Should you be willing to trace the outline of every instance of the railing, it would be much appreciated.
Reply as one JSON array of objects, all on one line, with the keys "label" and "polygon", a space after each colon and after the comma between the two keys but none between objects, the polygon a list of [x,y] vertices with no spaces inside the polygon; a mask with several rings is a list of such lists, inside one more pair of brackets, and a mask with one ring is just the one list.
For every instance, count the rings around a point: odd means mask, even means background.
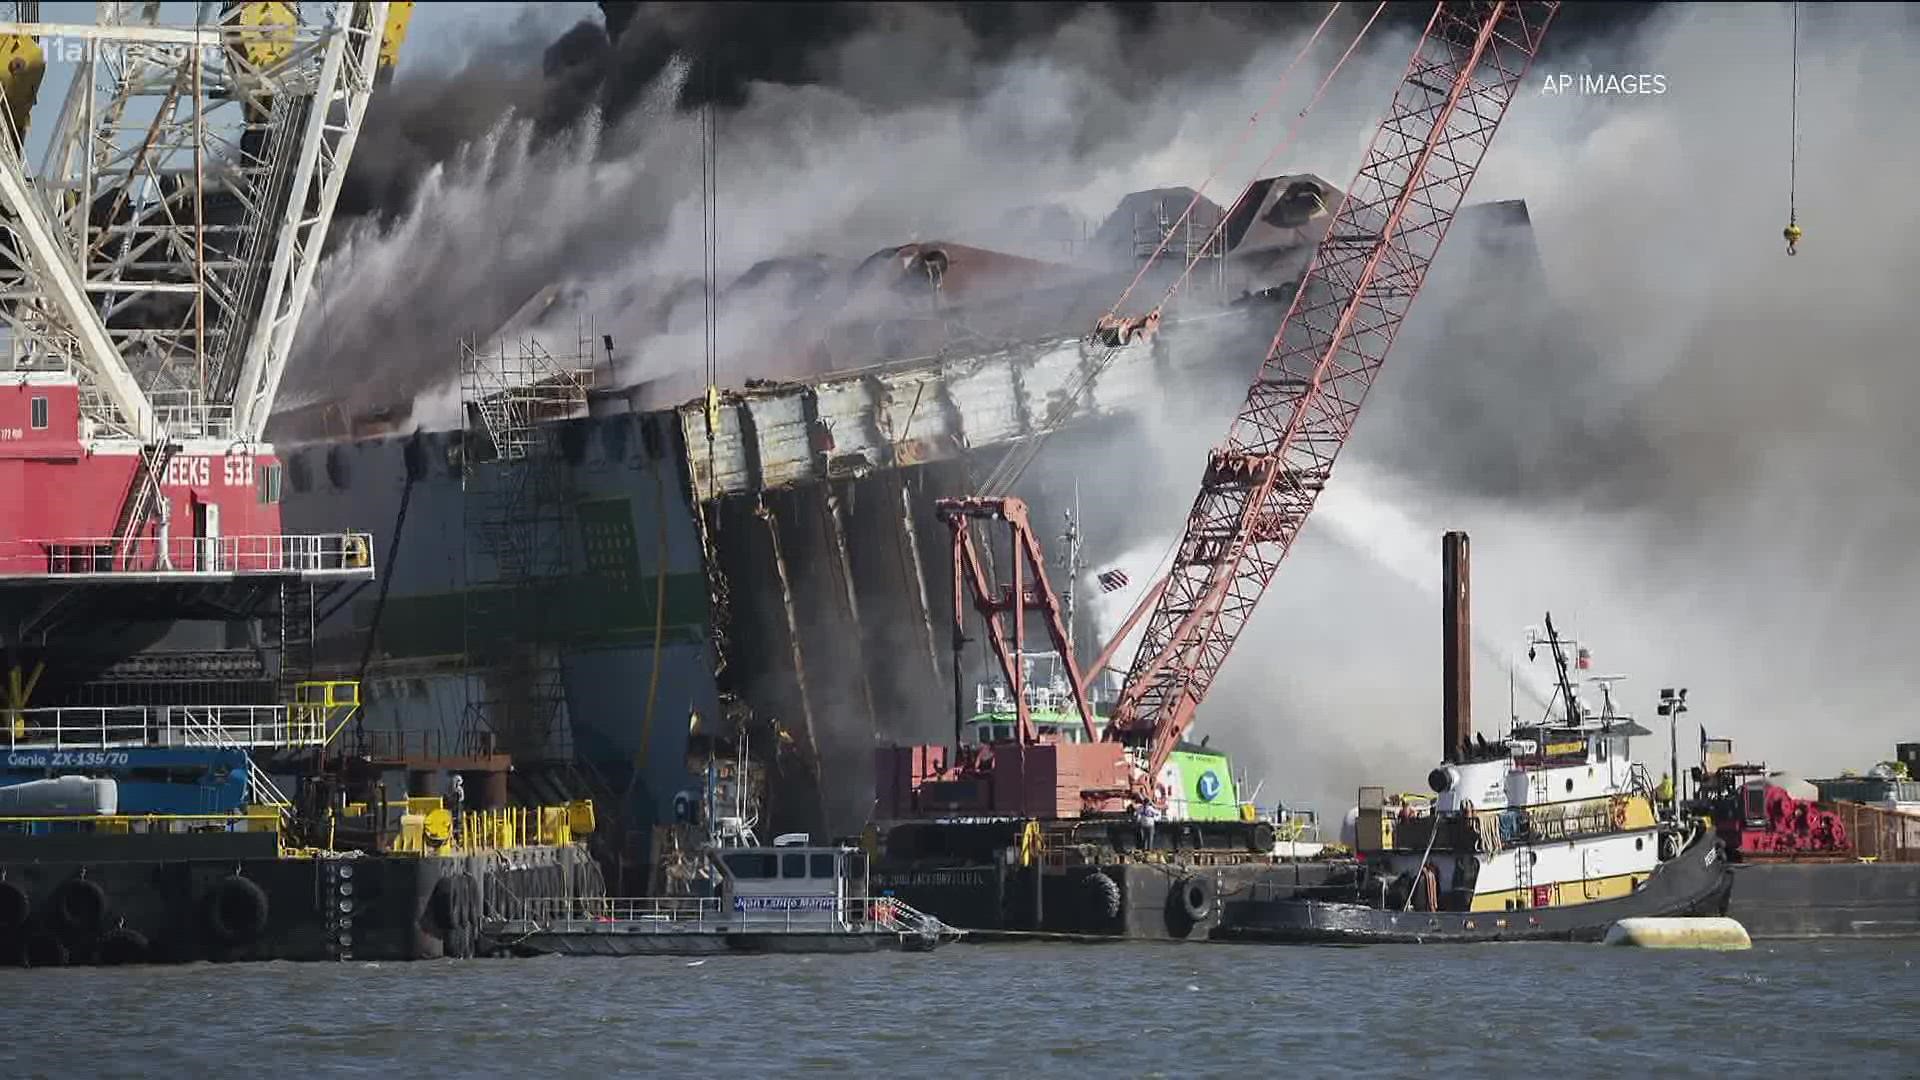
[{"label": "railing", "polygon": [[[1646,798],[1650,803],[1658,804],[1656,785],[1653,780],[1650,771],[1644,763],[1634,762],[1631,766],[1629,776],[1629,792]],[[1676,786],[1680,780],[1676,777],[1671,780]]]},{"label": "railing", "polygon": [[0,834],[32,834],[56,831],[114,835],[181,834],[199,832],[278,832],[281,818],[276,813],[237,813],[232,814],[172,815],[0,816]]},{"label": "railing", "polygon": [[0,576],[110,576],[124,574],[168,574],[327,573],[371,576],[374,570],[371,533],[356,532],[339,534],[235,536],[208,538],[170,536],[163,544],[158,537],[113,538],[95,537],[0,542]]},{"label": "railing", "polygon": [[432,760],[485,755],[481,741],[462,733],[450,734],[437,730],[381,730],[360,728],[349,740],[353,754],[378,760]]},{"label": "railing", "polygon": [[277,706],[224,706],[193,706],[51,707],[0,711],[0,744],[9,749],[81,750],[144,747],[224,746],[245,749],[323,746],[329,735],[325,714]]},{"label": "railing", "polygon": [[1320,842],[1320,837],[1317,812],[1284,809],[1279,807],[1269,808],[1254,808],[1254,819],[1273,823],[1276,841],[1289,842]]},{"label": "railing", "polygon": [[[1078,710],[1070,691],[1045,683],[1029,683],[1023,688],[1029,711],[1040,712],[1058,712],[1074,715]],[[1006,686],[998,683],[976,685],[976,714],[1007,714],[1010,723],[1016,708],[1014,700]]]},{"label": "railing", "polygon": [[[291,813],[291,802],[268,775],[246,753],[248,747],[256,745],[290,745],[286,743],[242,743],[221,716],[219,707],[200,709],[189,707],[175,707],[168,710],[168,722],[179,720],[178,729],[186,735],[189,745],[210,746],[238,750],[247,757],[247,783],[250,800],[255,804],[273,807],[285,816]],[[325,732],[323,727],[317,733],[318,740],[324,741]],[[240,729],[244,732],[255,730],[250,726]]]},{"label": "railing", "polygon": [[514,807],[497,810],[468,812],[461,814],[451,848],[455,850],[476,851],[508,849],[523,847],[546,847],[563,846],[575,842],[571,805]]},{"label": "railing", "polygon": [[149,395],[153,408],[157,428],[173,438],[234,439],[234,407],[229,404],[203,404],[198,401],[198,394],[193,391],[150,391]]},{"label": "railing", "polygon": [[817,906],[774,910],[729,910],[720,897],[612,898],[533,898],[520,901],[518,913],[508,913],[544,931],[556,933],[658,934],[711,932],[808,933],[836,932],[956,935],[957,930],[891,896],[843,898],[819,897]]},{"label": "railing", "polygon": [[1883,808],[1845,801],[1835,801],[1831,807],[1842,819],[1855,855],[1862,860],[1890,863],[1907,863],[1920,862],[1920,817]]},{"label": "railing", "polygon": [[330,744],[338,734],[358,713],[361,705],[360,684],[357,680],[320,680],[295,683],[289,708],[290,724],[304,730],[309,727],[319,728],[322,744]]}]

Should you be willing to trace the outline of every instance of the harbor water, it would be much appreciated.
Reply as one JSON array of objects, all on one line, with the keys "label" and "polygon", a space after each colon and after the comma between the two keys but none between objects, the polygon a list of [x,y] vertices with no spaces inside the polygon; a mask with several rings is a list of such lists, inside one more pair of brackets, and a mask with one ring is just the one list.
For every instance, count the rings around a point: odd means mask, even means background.
[{"label": "harbor water", "polygon": [[1791,1069],[1814,1075],[1914,1075],[1920,1055],[1920,942],[1760,942],[1748,953],[1678,953],[1573,945],[1329,948],[1136,945],[949,946],[932,955],[583,959],[0,971],[12,1036],[5,1057],[9,1076],[613,1076],[814,1074],[844,1076],[1338,1076],[1355,1075],[1604,1076],[1647,1074],[1712,1077]]}]

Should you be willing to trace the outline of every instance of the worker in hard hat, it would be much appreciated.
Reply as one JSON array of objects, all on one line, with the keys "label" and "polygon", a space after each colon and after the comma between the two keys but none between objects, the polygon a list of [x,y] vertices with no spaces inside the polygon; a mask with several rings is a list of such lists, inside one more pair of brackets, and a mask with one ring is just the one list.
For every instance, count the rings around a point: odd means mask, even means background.
[{"label": "worker in hard hat", "polygon": [[1662,804],[1672,804],[1675,795],[1674,780],[1670,775],[1663,773],[1659,782],[1656,793],[1656,800]]},{"label": "worker in hard hat", "polygon": [[1796,222],[1790,221],[1782,232],[1787,244],[1787,253],[1791,256],[1797,254],[1796,246],[1802,235],[1802,231]]}]

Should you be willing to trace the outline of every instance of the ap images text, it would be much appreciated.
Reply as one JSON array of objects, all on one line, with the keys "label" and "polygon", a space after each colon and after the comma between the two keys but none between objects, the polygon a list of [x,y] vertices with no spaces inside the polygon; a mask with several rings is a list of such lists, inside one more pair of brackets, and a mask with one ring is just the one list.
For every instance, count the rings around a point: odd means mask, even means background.
[{"label": "ap images text", "polygon": [[1541,92],[1550,95],[1660,95],[1667,92],[1667,77],[1663,74],[1563,74],[1546,74]]}]

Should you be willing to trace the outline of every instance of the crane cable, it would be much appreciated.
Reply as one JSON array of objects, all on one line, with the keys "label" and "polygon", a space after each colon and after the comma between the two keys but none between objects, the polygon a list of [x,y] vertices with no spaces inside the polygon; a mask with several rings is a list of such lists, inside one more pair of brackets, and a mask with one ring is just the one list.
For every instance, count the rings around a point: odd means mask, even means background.
[{"label": "crane cable", "polygon": [[[718,271],[717,266],[717,137],[713,95],[710,90],[701,110],[701,140],[703,268],[705,410],[709,500],[716,494],[714,472],[715,444],[721,417],[721,401],[717,378]],[[709,85],[712,80],[712,66],[708,65]]]},{"label": "crane cable", "polygon": [[[1046,421],[1023,444],[1005,456],[978,490],[984,495],[1005,490],[1018,480],[1039,454],[1047,438],[1071,415],[1090,387],[1102,375],[1127,342],[1124,337],[1111,346],[1052,404]],[[1297,113],[1287,132],[1256,169],[1256,176],[1296,141],[1305,120],[1385,8],[1383,0],[1321,82],[1306,106]],[[1112,324],[1121,305],[1138,285],[1150,265],[1162,253],[1169,238],[1197,204],[1202,192],[1220,169],[1216,166],[1185,211],[1170,227],[1157,248],[1100,323],[1103,327]],[[1184,270],[1154,308],[1139,321],[1144,322],[1158,315],[1199,263],[1200,255],[1191,253]],[[1330,11],[1317,30],[1280,76],[1281,86],[1317,39],[1334,12]],[[1204,252],[1231,217],[1232,210],[1219,221],[1199,251]],[[1250,197],[1255,184],[1249,182],[1233,205],[1235,210]],[[1258,123],[1258,111],[1250,119],[1250,124]]]},{"label": "crane cable", "polygon": [[[704,407],[706,436],[708,495],[704,504],[695,489],[696,514],[702,521],[701,534],[705,565],[713,566],[716,555],[703,520],[716,493],[715,456],[721,404],[717,378],[717,331],[718,297],[717,250],[717,137],[712,88],[714,73],[710,60],[707,69],[708,91],[701,110],[701,191],[703,247],[703,289],[704,373],[706,384]],[[626,801],[630,801],[646,765],[661,679],[668,559],[668,540],[663,503],[662,461],[653,461],[657,527],[652,662],[640,739],[626,791]]]},{"label": "crane cable", "polygon": [[[1275,146],[1255,170],[1256,181],[1282,152],[1290,148],[1297,138],[1303,121],[1324,96],[1333,78],[1359,45],[1384,10],[1386,3],[1382,1],[1317,88],[1314,95],[1296,116],[1280,143]],[[1225,228],[1227,223],[1252,196],[1256,184],[1249,183],[1239,197],[1219,220],[1196,252],[1191,253],[1183,271],[1168,288],[1155,308],[1156,312],[1165,307],[1189,278],[1204,254]]]},{"label": "crane cable", "polygon": [[1791,5],[1792,17],[1790,131],[1789,221],[1783,232],[1787,245],[1787,251],[1790,256],[1797,254],[1797,244],[1803,233],[1797,223],[1797,161],[1799,144],[1798,125],[1798,15],[1799,3],[1795,0]]},{"label": "crane cable", "polygon": [[[1225,162],[1218,161],[1194,193],[1187,206],[1168,228],[1156,247],[1102,320],[1103,324],[1117,317],[1119,311],[1163,252],[1177,229],[1192,213],[1203,196],[1205,189],[1218,175]],[[1343,4],[1335,2],[1307,41],[1282,71],[1268,100],[1249,117],[1248,124],[1233,149],[1235,154],[1250,139],[1259,122],[1261,114],[1277,103],[1292,72],[1305,57]]]}]

